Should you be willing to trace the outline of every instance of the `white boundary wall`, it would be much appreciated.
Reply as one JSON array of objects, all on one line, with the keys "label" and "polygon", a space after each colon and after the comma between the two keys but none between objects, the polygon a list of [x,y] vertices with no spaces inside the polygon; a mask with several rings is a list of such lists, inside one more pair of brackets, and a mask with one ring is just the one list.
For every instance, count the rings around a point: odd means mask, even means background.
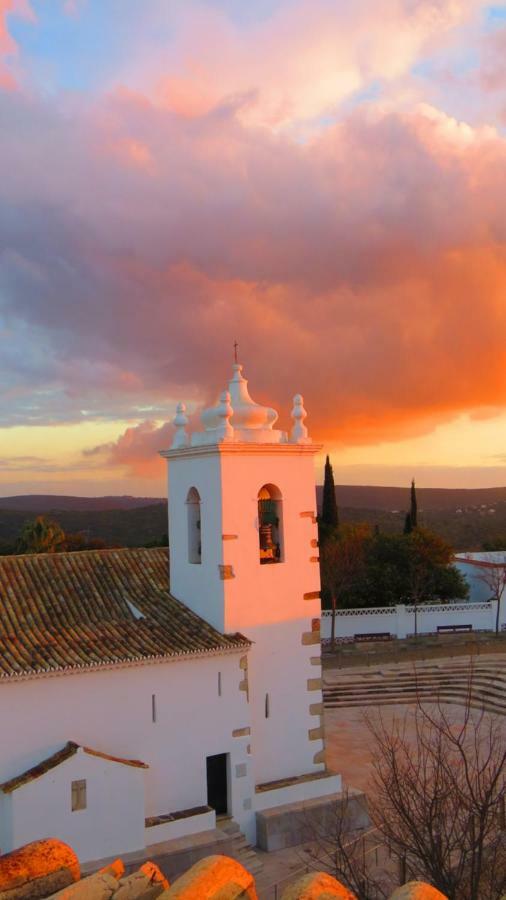
[{"label": "white boundary wall", "polygon": [[[335,616],[335,641],[353,640],[356,635],[387,633],[394,637],[404,638],[415,633],[422,634],[434,634],[440,626],[471,625],[473,631],[495,631],[496,615],[496,601],[472,603],[421,604],[417,606],[398,605],[393,607],[373,608],[337,609]],[[321,615],[321,633],[322,641],[330,641],[332,624],[332,611],[324,610]],[[500,630],[506,630],[506,604],[502,603],[500,613]]]}]

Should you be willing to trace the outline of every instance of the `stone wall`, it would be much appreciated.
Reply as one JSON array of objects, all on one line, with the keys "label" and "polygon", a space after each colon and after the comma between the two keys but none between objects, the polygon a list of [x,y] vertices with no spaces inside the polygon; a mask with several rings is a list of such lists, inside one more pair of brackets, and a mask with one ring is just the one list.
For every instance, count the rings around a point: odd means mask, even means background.
[{"label": "stone wall", "polygon": [[[236,860],[222,855],[209,856],[201,860],[170,884],[162,871],[149,861],[132,874],[125,876],[125,867],[120,859],[87,878],[79,879],[79,864],[71,848],[58,840],[34,842],[0,858],[0,900],[101,900],[217,900],[259,900],[253,875]],[[304,875],[285,889],[279,900],[357,900],[356,896],[328,873],[316,872]],[[441,892],[427,884],[419,882],[411,882],[395,891],[389,900],[448,900]]]}]

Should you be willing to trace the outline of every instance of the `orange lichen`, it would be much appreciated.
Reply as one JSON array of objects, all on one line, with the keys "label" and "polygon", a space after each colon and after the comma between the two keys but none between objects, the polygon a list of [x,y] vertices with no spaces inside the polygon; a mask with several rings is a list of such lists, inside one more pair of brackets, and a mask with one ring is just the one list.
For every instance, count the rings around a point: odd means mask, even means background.
[{"label": "orange lichen", "polygon": [[32,842],[0,857],[0,891],[6,891],[27,883],[61,871],[68,873],[68,883],[77,881],[80,876],[80,870],[78,858],[72,849],[62,841],[52,838]]},{"label": "orange lichen", "polygon": [[99,870],[98,874],[105,874],[110,875],[115,878],[119,880],[123,876],[125,872],[125,867],[123,862],[120,858],[113,861],[113,862]]},{"label": "orange lichen", "polygon": [[257,900],[257,896],[253,876],[239,863],[235,860],[221,855],[213,855],[201,860],[174,882],[172,886],[163,896],[164,900],[234,900],[234,898],[244,898],[248,900]]},{"label": "orange lichen", "polygon": [[337,900],[357,900],[356,896],[334,878],[326,873],[317,872],[308,874],[299,879],[293,884],[286,889],[282,896],[282,900]]},{"label": "orange lichen", "polygon": [[161,871],[157,865],[150,861],[146,861],[140,868],[140,872],[144,874],[151,884],[160,884],[166,891],[169,887],[169,883],[162,871]]},{"label": "orange lichen", "polygon": [[449,900],[446,896],[437,889],[426,883],[418,881],[412,881],[395,890],[391,896],[390,900]]}]

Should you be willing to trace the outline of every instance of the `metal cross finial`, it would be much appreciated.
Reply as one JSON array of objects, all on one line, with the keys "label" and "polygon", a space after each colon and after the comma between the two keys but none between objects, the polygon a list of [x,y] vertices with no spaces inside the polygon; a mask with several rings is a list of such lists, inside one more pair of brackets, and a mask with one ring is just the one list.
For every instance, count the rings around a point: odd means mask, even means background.
[{"label": "metal cross finial", "polygon": [[233,343],[234,349],[234,360],[236,365],[238,362],[238,352],[237,354],[238,346],[239,346],[237,342],[238,341],[234,341],[234,345]]}]

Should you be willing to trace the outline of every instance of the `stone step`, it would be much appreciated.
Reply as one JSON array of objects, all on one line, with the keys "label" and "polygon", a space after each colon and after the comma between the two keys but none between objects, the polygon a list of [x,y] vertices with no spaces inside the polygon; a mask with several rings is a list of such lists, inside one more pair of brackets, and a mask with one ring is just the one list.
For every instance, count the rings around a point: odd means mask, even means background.
[{"label": "stone step", "polygon": [[[470,673],[470,668],[469,663],[460,667],[445,665],[439,665],[423,666],[418,663],[414,668],[393,670],[391,669],[375,669],[368,667],[364,670],[355,668],[351,671],[339,670],[339,680],[346,678],[355,679],[361,677],[379,676],[392,678],[403,677],[411,677],[415,674],[439,674],[442,672],[461,675]],[[474,674],[482,674],[486,676],[497,677],[504,677],[500,669],[497,665],[490,665],[476,664],[471,668]]]},{"label": "stone step", "polygon": [[505,705],[505,698],[504,694],[492,692],[473,692],[470,696],[467,691],[460,691],[455,689],[450,686],[440,686],[436,689],[420,690],[415,688],[402,690],[369,691],[365,690],[349,692],[337,692],[331,695],[323,695],[324,704],[327,705],[336,701],[343,701],[354,699],[358,697],[370,698],[373,703],[375,699],[383,697],[396,697],[405,698],[415,696],[422,698],[433,696],[437,696],[442,693],[451,694],[461,697],[472,696],[476,701],[497,703],[499,705]]},{"label": "stone step", "polygon": [[442,680],[459,680],[466,684],[470,681],[474,684],[494,684],[502,687],[506,687],[506,677],[497,673],[466,673],[466,677],[462,679],[462,673],[453,673],[444,671],[433,673],[423,673],[419,672],[395,676],[379,673],[373,673],[356,678],[346,677],[334,681],[324,680],[324,688],[332,689],[344,686],[358,686],[365,683],[393,684],[418,682],[423,683],[429,683]]},{"label": "stone step", "polygon": [[372,692],[377,691],[407,691],[417,687],[420,690],[430,690],[441,686],[450,687],[456,687],[467,692],[470,688],[472,693],[477,693],[481,691],[490,691],[500,694],[504,694],[504,689],[502,685],[491,681],[478,683],[475,682],[471,685],[461,683],[455,678],[436,678],[430,681],[418,681],[415,679],[409,682],[391,684],[378,681],[366,682],[352,685],[344,684],[337,687],[327,688],[323,687],[323,693],[329,695],[343,693],[350,693],[353,691],[362,691],[367,690]]},{"label": "stone step", "polygon": [[[378,696],[407,695],[416,694],[420,696],[432,695],[444,691],[452,692],[462,696],[470,694],[467,690],[461,690],[453,684],[440,684],[431,686],[415,686],[379,688],[375,686],[370,688],[364,686],[359,689],[348,690],[344,689],[331,692],[323,691],[323,698],[325,703],[338,699],[352,698],[358,696],[368,696],[372,699]],[[470,695],[476,698],[487,699],[501,703],[505,701],[505,693],[499,690],[491,689],[487,690],[473,690]]]},{"label": "stone step", "polygon": [[502,684],[490,681],[475,682],[471,685],[461,682],[457,679],[442,678],[421,681],[414,679],[409,682],[384,682],[376,680],[372,680],[369,682],[364,681],[353,685],[344,684],[330,687],[324,686],[323,692],[329,694],[345,691],[350,692],[354,690],[390,690],[394,689],[405,690],[413,688],[428,689],[442,685],[458,686],[460,690],[483,691],[495,691],[499,693],[504,693],[504,688]]},{"label": "stone step", "polygon": [[[374,702],[369,698],[358,699],[343,701],[335,701],[327,706],[328,709],[349,708],[379,705],[394,705],[405,704],[410,701],[403,697],[397,697],[395,698],[377,698]],[[472,708],[502,715],[506,715],[506,707],[494,704],[471,701],[470,706]],[[424,702],[429,703],[455,703],[463,706],[467,705],[467,698],[448,695],[447,696],[431,697],[425,698]],[[413,702],[416,702],[416,697],[412,697]]]},{"label": "stone step", "polygon": [[259,859],[254,849],[248,842],[241,830],[237,822],[231,817],[219,817],[217,820],[217,827],[232,839],[230,851],[230,855],[237,860],[249,871],[255,876],[261,872],[263,868],[263,864]]}]

